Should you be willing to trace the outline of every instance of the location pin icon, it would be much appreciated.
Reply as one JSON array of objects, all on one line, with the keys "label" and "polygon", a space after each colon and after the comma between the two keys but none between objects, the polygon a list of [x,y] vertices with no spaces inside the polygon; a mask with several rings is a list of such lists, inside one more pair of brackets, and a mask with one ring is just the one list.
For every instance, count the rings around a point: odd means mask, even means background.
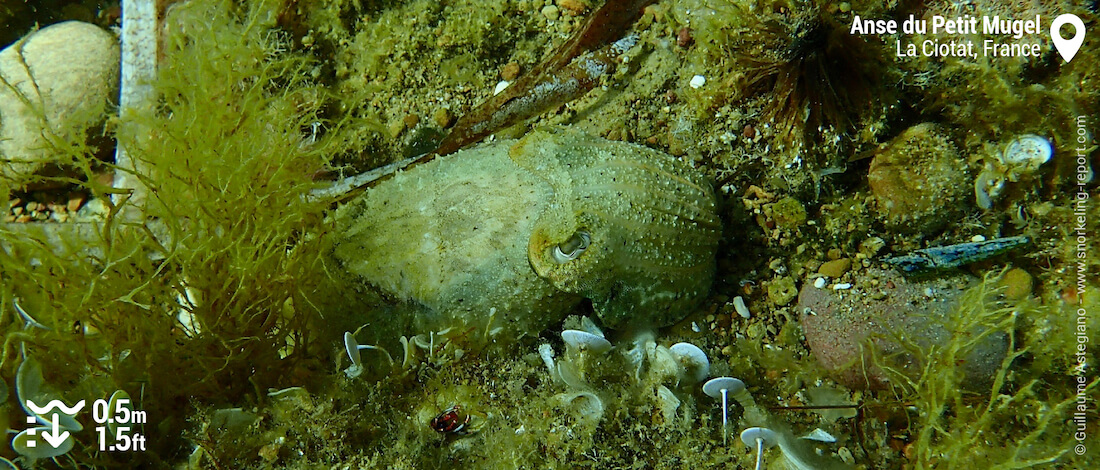
[{"label": "location pin icon", "polygon": [[[1081,19],[1075,15],[1071,14],[1062,14],[1053,20],[1051,24],[1050,31],[1051,38],[1056,48],[1059,53],[1067,63],[1071,61],[1083,43],[1085,38],[1085,27]],[[1071,39],[1066,39],[1060,36],[1059,29],[1067,23],[1073,25],[1075,29],[1075,33]]]}]

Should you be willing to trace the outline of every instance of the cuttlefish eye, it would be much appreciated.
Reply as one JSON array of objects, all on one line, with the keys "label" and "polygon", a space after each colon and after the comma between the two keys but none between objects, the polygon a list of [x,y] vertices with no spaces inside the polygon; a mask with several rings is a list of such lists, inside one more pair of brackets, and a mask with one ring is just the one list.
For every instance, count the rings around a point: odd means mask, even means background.
[{"label": "cuttlefish eye", "polygon": [[562,264],[577,259],[591,243],[591,238],[589,233],[585,231],[577,231],[568,239],[564,242],[554,247],[551,252],[551,256],[557,263]]}]

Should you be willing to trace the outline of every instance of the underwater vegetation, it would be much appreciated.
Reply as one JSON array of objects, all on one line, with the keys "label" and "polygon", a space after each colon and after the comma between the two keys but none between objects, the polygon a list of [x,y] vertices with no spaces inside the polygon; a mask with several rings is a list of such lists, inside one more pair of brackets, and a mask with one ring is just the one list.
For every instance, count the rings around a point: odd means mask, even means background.
[{"label": "underwater vegetation", "polygon": [[[147,452],[126,454],[96,452],[91,426],[75,437],[80,443],[60,461],[107,467],[133,465],[135,461],[160,466],[192,450],[181,437],[189,426],[187,409],[201,403],[238,403],[267,389],[305,380],[316,372],[318,306],[312,292],[325,276],[315,247],[301,241],[307,231],[316,233],[322,207],[301,197],[313,186],[310,168],[320,168],[324,161],[317,149],[308,147],[301,129],[309,129],[312,89],[303,82],[302,70],[308,63],[302,56],[272,56],[283,40],[257,21],[258,12],[236,11],[224,3],[207,2],[174,8],[173,25],[156,85],[163,98],[157,107],[135,117],[135,123],[116,123],[135,157],[146,163],[150,173],[142,176],[150,195],[141,210],[155,222],[146,225],[124,222],[116,216],[122,208],[105,196],[115,191],[98,176],[104,165],[82,141],[60,142],[52,149],[70,159],[82,178],[60,181],[89,189],[106,216],[95,224],[5,225],[0,231],[0,306],[5,334],[0,370],[10,385],[17,366],[30,360],[41,364],[43,379],[67,402],[105,398],[124,389],[151,418],[143,431],[150,436]],[[31,328],[15,311],[16,301],[38,324]],[[15,413],[8,413],[7,427],[23,427]],[[198,18],[220,17],[216,27]],[[4,405],[18,407],[13,398]]]},{"label": "underwater vegetation", "polygon": [[[670,0],[609,3],[593,0],[188,0],[166,9],[154,106],[117,117],[110,108],[95,136],[49,136],[49,149],[67,171],[30,175],[50,191],[3,181],[8,215],[42,213],[52,190],[87,194],[76,222],[0,224],[0,418],[12,432],[0,455],[26,468],[756,468],[1093,468],[1098,457],[1072,453],[1078,392],[1092,423],[1098,383],[1091,368],[1080,374],[1075,330],[1098,331],[1096,316],[1078,319],[1077,308],[1100,312],[1095,239],[1082,244],[1089,257],[1077,265],[1078,246],[1066,242],[1078,213],[1097,219],[1096,205],[1078,210],[1065,199],[1073,175],[1066,161],[1077,135],[1069,114],[1095,114],[1096,43],[1087,43],[1071,65],[1051,52],[1033,60],[887,59],[894,37],[854,40],[845,29],[855,14],[871,17],[987,12],[1023,16],[1074,8],[1067,2],[815,2],[780,0]],[[78,414],[65,452],[50,456],[29,451],[26,398],[129,400],[146,415],[144,452],[101,452],[87,414]],[[800,290],[887,307],[897,319],[851,346],[886,379],[879,389],[845,381],[815,350]],[[380,180],[359,195],[324,192],[336,179],[414,157],[434,148],[447,134],[486,141]],[[462,129],[491,120],[497,101],[533,100],[536,85],[581,71],[586,59],[615,67],[581,77],[584,85],[505,119],[486,137]],[[139,204],[109,182],[116,167],[105,149],[118,142],[140,161],[147,197]],[[888,262],[943,268],[879,276]],[[604,24],[592,16],[625,5],[631,13]],[[920,286],[908,297],[898,294],[902,280]],[[1095,161],[1095,138],[1086,132],[1087,158]],[[1096,11],[1074,9],[1092,29]],[[936,302],[937,316],[911,305]],[[590,24],[609,25],[589,42]],[[973,356],[991,357],[975,372]]]}]

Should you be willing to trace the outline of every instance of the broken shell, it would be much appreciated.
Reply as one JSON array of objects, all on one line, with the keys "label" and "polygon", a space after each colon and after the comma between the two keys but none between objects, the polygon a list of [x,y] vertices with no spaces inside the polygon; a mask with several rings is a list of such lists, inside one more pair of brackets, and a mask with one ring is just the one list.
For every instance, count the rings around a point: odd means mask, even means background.
[{"label": "broken shell", "polygon": [[596,425],[602,418],[604,411],[604,405],[599,397],[592,392],[584,391],[559,394],[554,397],[566,410],[572,413],[578,422],[587,425]]},{"label": "broken shell", "polygon": [[733,300],[734,307],[739,316],[745,319],[751,318],[751,313],[747,307],[742,296],[736,296]]},{"label": "broken shell", "polygon": [[672,354],[682,366],[684,373],[683,375],[693,384],[701,381],[709,375],[710,364],[706,354],[698,347],[689,343],[682,342],[673,345],[669,348]]},{"label": "broken shell", "polygon": [[1002,162],[1009,166],[1030,170],[1034,170],[1051,159],[1053,152],[1053,146],[1046,138],[1033,134],[1025,134],[1015,138],[1007,145],[1001,157]]},{"label": "broken shell", "polygon": [[601,354],[609,351],[612,347],[611,343],[601,336],[578,330],[564,330],[561,334],[563,340],[569,349],[574,350],[591,352],[595,354]]}]

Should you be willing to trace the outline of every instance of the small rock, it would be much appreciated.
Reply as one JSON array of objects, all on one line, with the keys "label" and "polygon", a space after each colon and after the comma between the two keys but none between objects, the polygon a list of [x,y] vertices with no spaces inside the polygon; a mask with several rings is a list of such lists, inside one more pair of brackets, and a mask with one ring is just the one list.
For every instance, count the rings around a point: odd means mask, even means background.
[{"label": "small rock", "polygon": [[388,124],[387,129],[389,134],[391,138],[396,139],[403,133],[406,128],[405,122],[402,120],[393,120]]},{"label": "small rock", "polygon": [[506,81],[512,81],[518,77],[520,70],[519,64],[513,61],[505,65],[501,70],[500,74],[502,79]]},{"label": "small rock", "polygon": [[691,29],[688,27],[683,27],[678,31],[677,36],[677,45],[682,48],[686,48],[691,46],[695,40],[692,38]]},{"label": "small rock", "polygon": [[268,463],[273,463],[277,460],[279,456],[279,452],[282,446],[281,443],[273,443],[262,446],[258,453],[258,455]]},{"label": "small rock", "polygon": [[841,278],[851,267],[851,260],[848,258],[841,258],[831,261],[822,264],[818,271],[821,274],[833,279]]},{"label": "small rock", "polygon": [[453,122],[453,116],[448,109],[444,108],[438,108],[433,114],[433,120],[438,127],[442,129],[448,128]]},{"label": "small rock", "polygon": [[68,212],[76,212],[80,208],[84,201],[83,197],[79,195],[74,195],[67,201],[66,208]]},{"label": "small rock", "polygon": [[774,305],[779,306],[788,305],[798,294],[794,280],[788,276],[773,280],[767,284],[767,292],[769,299]]},{"label": "small rock", "polygon": [[553,5],[548,5],[542,8],[541,13],[543,16],[552,21],[557,20],[560,14],[558,7]]},{"label": "small rock", "polygon": [[966,209],[973,192],[973,186],[965,170],[967,165],[945,133],[934,124],[924,123],[909,128],[878,151],[871,163],[868,175],[868,182],[877,204],[878,217],[891,229],[911,233],[926,233],[937,230],[954,220]]},{"label": "small rock", "polygon": [[797,199],[788,196],[781,199],[765,210],[770,210],[770,218],[775,221],[776,226],[784,230],[793,230],[805,224],[807,220],[807,213],[801,202]]},{"label": "small rock", "polygon": [[584,1],[580,0],[557,0],[557,6],[566,14],[572,16],[578,16],[583,14],[588,8]]},{"label": "small rock", "polygon": [[[56,154],[45,136],[53,136],[63,142],[74,142],[84,138],[88,129],[102,122],[106,116],[108,102],[117,92],[119,49],[117,42],[112,34],[94,25],[69,20],[43,28],[0,52],[0,75],[8,85],[0,87],[0,154],[10,161],[0,165],[0,177],[19,180],[29,175],[46,163]],[[26,102],[41,106],[44,115],[27,110]]]},{"label": "small rock", "polygon": [[[946,275],[940,278],[916,281],[906,278],[897,271],[872,268],[861,274],[859,288],[866,289],[872,279],[879,279],[884,287],[878,289],[871,295],[852,295],[852,291],[840,291],[803,286],[796,307],[807,344],[817,360],[841,382],[854,389],[888,387],[889,376],[877,365],[885,361],[892,369],[913,378],[919,377],[922,372],[921,358],[910,354],[913,344],[923,348],[944,347],[953,340],[952,332],[945,324],[959,306],[968,285],[975,283],[974,277],[962,274]],[[1001,332],[992,332],[975,345],[958,365],[960,372],[967,377],[966,386],[978,390],[990,383],[1006,354],[1008,337]],[[900,334],[911,344],[902,345],[897,342]],[[976,337],[983,332],[975,329],[972,334]],[[867,345],[879,349],[872,354]]]},{"label": "small rock", "polygon": [[1023,269],[1017,268],[1013,268],[1005,273],[1000,283],[1005,287],[1004,295],[1008,300],[1020,300],[1025,298],[1031,294],[1033,286],[1033,279],[1031,275]]},{"label": "small rock", "polygon": [[409,114],[402,119],[406,129],[412,129],[418,125],[420,120],[419,116],[415,114]]}]

